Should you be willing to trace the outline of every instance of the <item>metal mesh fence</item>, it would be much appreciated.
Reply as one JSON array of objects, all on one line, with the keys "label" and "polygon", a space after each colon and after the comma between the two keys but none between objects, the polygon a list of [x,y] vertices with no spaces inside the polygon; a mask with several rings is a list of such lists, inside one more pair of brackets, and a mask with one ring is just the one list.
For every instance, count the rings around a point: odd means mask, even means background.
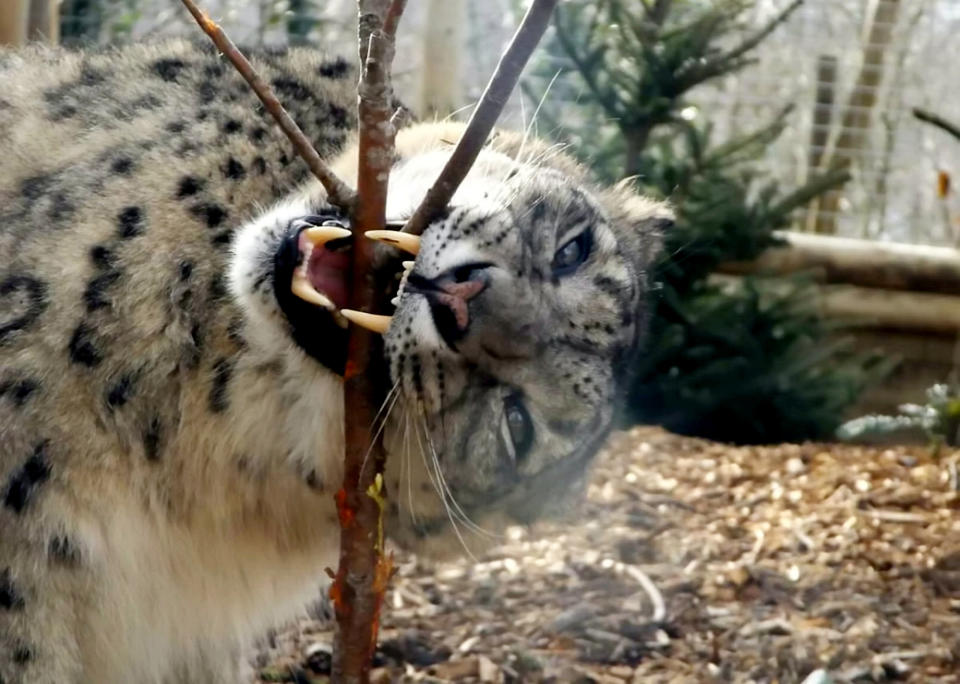
[{"label": "metal mesh fence", "polygon": [[[931,110],[951,120],[960,121],[960,94],[955,88],[956,35],[960,32],[960,2],[944,0],[808,0],[793,17],[756,51],[757,63],[719,85],[696,92],[697,115],[705,117],[718,128],[719,137],[750,131],[770,121],[786,103],[796,106],[784,135],[769,149],[763,166],[769,175],[785,184],[800,182],[822,167],[848,163],[854,179],[840,192],[822,199],[798,220],[798,228],[849,236],[933,244],[960,245],[960,203],[949,186],[950,175],[960,170],[960,142],[913,117],[915,106]],[[785,2],[758,2],[756,17],[758,24]]]},{"label": "metal mesh fence", "polygon": [[[65,0],[61,6],[61,34],[63,42],[74,45],[113,43],[182,34],[196,30],[179,0]],[[316,0],[208,0],[201,5],[229,31],[236,42],[249,45],[291,43],[321,43],[330,24],[337,24],[343,8],[353,11],[354,2]]]}]

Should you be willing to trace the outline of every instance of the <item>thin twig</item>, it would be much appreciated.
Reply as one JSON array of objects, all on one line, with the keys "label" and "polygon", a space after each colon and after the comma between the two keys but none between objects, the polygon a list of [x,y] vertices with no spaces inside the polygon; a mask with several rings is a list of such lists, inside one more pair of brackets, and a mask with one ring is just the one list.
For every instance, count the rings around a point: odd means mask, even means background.
[{"label": "thin twig", "polygon": [[445,209],[479,154],[519,79],[520,75],[530,56],[546,30],[557,0],[534,0],[498,64],[455,149],[435,182],[403,229],[408,232],[419,235],[436,216]]},{"label": "thin twig", "polygon": [[223,30],[202,10],[191,0],[181,0],[198,24],[211,39],[216,46],[231,62],[251,87],[293,145],[297,152],[306,163],[310,170],[327,191],[328,199],[335,206],[349,212],[356,201],[356,196],[352,189],[336,175],[322,160],[310,142],[299,127],[286,111],[270,87],[260,76]]},{"label": "thin twig", "polygon": [[955,124],[933,113],[920,108],[913,108],[912,112],[915,118],[930,124],[944,131],[960,141],[960,125]]},{"label": "thin twig", "polygon": [[930,522],[929,518],[926,514],[907,511],[868,509],[861,512],[867,516],[877,520],[888,522],[910,524],[926,524]]},{"label": "thin twig", "polygon": [[666,617],[666,606],[662,594],[647,574],[635,566],[619,563],[618,562],[616,567],[640,584],[650,600],[653,608],[652,613],[651,620],[658,623],[663,622]]}]

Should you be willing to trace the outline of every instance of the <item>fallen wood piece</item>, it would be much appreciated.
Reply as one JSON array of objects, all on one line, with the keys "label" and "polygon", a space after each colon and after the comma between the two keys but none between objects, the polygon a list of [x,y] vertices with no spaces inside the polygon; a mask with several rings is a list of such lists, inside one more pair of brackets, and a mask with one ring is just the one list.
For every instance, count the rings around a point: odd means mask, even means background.
[{"label": "fallen wood piece", "polygon": [[881,242],[795,232],[778,233],[789,245],[768,250],[757,259],[747,262],[729,262],[719,265],[718,272],[732,274],[773,274],[780,275],[809,271],[823,283],[840,283],[885,289],[932,292],[944,294],[960,294],[960,250],[953,248]]},{"label": "fallen wood piece", "polygon": [[635,566],[619,563],[615,567],[618,571],[622,572],[630,577],[640,584],[650,600],[653,607],[651,619],[654,622],[663,622],[666,617],[666,607],[662,594],[650,578],[641,570]]},{"label": "fallen wood piece", "polygon": [[452,680],[456,680],[468,677],[478,677],[480,665],[477,656],[473,656],[460,660],[451,660],[431,666],[426,670],[429,675],[443,679]]},{"label": "fallen wood piece", "polygon": [[868,509],[861,512],[865,515],[874,519],[882,521],[901,523],[908,523],[925,524],[929,522],[929,517],[924,514],[899,511]]}]

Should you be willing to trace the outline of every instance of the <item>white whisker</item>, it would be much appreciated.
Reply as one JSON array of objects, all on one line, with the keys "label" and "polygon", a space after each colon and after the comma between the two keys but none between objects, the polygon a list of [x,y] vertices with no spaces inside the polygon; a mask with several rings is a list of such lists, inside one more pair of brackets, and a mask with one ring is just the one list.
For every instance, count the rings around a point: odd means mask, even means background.
[{"label": "white whisker", "polygon": [[[427,462],[425,450],[419,436],[419,430],[415,433],[420,444],[421,460],[433,487],[439,496],[451,525],[454,532],[465,552],[474,562],[478,562],[476,557],[472,553],[466,543],[460,531],[452,512],[442,491],[434,477],[434,475]],[[428,436],[426,422],[421,412],[417,415],[421,420],[423,426],[424,434]]]},{"label": "white whisker", "polygon": [[381,416],[386,408],[387,405],[393,395],[397,392],[399,385],[399,380],[395,382],[382,403],[380,408],[375,416],[371,425],[371,428]]},{"label": "white whisker", "polygon": [[413,503],[412,489],[413,473],[412,455],[410,449],[409,435],[412,416],[411,411],[405,407],[404,410],[404,432],[403,443],[404,452],[402,464],[405,467],[408,503],[408,510],[410,518],[412,524],[416,525],[418,522],[416,513]]},{"label": "white whisker", "polygon": [[440,487],[440,493],[452,505],[452,509],[462,523],[466,525],[468,529],[479,535],[494,539],[502,539],[504,536],[489,531],[482,527],[471,519],[469,515],[464,511],[457,501],[452,491],[447,484],[439,463],[439,459],[431,437],[424,423],[424,430],[432,461]]},{"label": "white whisker", "polygon": [[[524,102],[524,98],[520,98],[521,118],[521,123],[524,132],[519,145],[513,157],[514,164],[527,166],[529,161],[522,158],[531,134],[536,125],[538,116],[555,82],[562,73],[558,70],[549,82],[534,111],[529,121],[526,121],[526,112]],[[504,208],[508,207],[516,198],[520,191],[520,186],[515,184],[513,188],[508,182],[511,173],[516,173],[516,165],[505,173],[498,186],[502,192],[510,192],[506,196],[495,198],[494,201]],[[544,153],[538,156],[544,157]]]},{"label": "white whisker", "polygon": [[[526,163],[522,158],[523,152],[529,139],[531,132],[536,124],[537,118],[541,110],[542,106],[547,98],[552,87],[562,72],[559,69],[550,80],[545,90],[536,107],[529,123],[525,128],[523,137],[517,152],[513,160],[519,163]],[[520,99],[522,104],[523,98]]]},{"label": "white whisker", "polygon": [[463,106],[451,112],[439,120],[445,122],[450,121],[454,117],[462,112],[469,110],[475,107],[477,103],[475,102]]},{"label": "white whisker", "polygon": [[361,466],[361,473],[366,466],[368,459],[372,451],[374,446],[385,428],[389,415],[393,408],[397,403],[399,395],[397,391],[399,383],[394,383],[393,387],[388,393],[379,411],[375,416],[371,429],[377,424],[379,418],[381,418],[375,433],[365,454]]}]

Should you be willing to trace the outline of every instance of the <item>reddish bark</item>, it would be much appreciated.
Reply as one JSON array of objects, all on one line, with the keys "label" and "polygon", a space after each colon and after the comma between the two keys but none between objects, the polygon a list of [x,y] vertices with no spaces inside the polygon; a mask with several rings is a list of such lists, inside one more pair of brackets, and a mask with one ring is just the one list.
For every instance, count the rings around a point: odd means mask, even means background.
[{"label": "reddish bark", "polygon": [[[381,389],[370,366],[383,355],[379,336],[358,326],[351,326],[344,399],[347,408],[345,469],[343,487],[338,497],[341,525],[340,561],[331,592],[338,624],[332,673],[334,682],[367,682],[376,642],[381,608],[393,561],[383,555],[383,494],[378,473],[382,473],[385,456],[380,441],[374,438],[373,428]],[[378,300],[373,268],[373,242],[362,237],[366,231],[384,229],[389,176],[394,152],[393,95],[391,81],[391,66],[395,49],[395,33],[406,2],[402,0],[359,0],[358,35],[362,72],[358,88],[359,156],[356,203],[351,217],[355,238],[353,250],[351,309],[375,314],[383,303]]]}]

